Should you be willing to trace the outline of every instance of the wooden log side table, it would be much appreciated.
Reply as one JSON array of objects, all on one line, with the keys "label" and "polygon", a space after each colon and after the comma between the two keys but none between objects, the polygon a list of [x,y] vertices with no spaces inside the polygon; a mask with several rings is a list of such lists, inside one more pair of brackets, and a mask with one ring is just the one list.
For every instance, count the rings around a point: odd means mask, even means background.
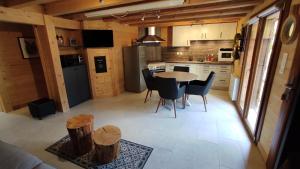
[{"label": "wooden log side table", "polygon": [[93,124],[94,116],[92,115],[80,115],[73,117],[68,120],[66,126],[73,145],[74,150],[75,154],[80,156],[89,152],[93,149],[93,142],[92,138],[93,128]]},{"label": "wooden log side table", "polygon": [[119,128],[115,126],[110,125],[106,125],[96,130],[93,135],[93,139],[95,144],[95,148],[98,161],[102,164],[106,164],[111,162],[116,159],[117,159],[120,153],[120,146],[121,132]]}]

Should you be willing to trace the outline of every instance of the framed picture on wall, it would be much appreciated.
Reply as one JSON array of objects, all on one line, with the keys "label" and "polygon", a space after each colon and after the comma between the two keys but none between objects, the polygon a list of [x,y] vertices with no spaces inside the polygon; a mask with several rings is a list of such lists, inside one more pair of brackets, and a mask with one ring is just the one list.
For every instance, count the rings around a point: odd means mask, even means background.
[{"label": "framed picture on wall", "polygon": [[18,40],[19,44],[23,57],[24,58],[26,59],[31,58],[35,58],[39,57],[38,49],[37,48],[35,38],[18,37]]}]

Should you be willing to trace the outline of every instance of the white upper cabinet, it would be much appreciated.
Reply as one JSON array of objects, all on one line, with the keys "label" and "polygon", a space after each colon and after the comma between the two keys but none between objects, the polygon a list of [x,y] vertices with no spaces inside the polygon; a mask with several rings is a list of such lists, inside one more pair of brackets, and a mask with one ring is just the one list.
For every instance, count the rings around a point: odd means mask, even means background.
[{"label": "white upper cabinet", "polygon": [[220,38],[220,30],[221,32],[220,26],[221,28],[220,24],[208,24],[203,26],[204,38],[203,40],[219,40]]},{"label": "white upper cabinet", "polygon": [[235,36],[237,28],[237,23],[222,23],[220,26],[220,39],[223,40],[233,40]]},{"label": "white upper cabinet", "polygon": [[206,24],[202,25],[182,26],[174,26],[173,29],[173,46],[190,46],[190,40],[233,40],[236,33],[237,25],[237,23],[221,23],[219,24]]},{"label": "white upper cabinet", "polygon": [[172,45],[175,46],[190,46],[190,41],[192,36],[191,35],[191,26],[175,26],[177,27],[173,27],[173,40]]}]

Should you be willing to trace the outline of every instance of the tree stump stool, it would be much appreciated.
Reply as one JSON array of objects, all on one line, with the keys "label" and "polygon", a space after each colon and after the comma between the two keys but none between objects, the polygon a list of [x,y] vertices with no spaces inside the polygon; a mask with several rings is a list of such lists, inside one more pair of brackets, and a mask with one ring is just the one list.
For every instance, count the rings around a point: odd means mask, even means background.
[{"label": "tree stump stool", "polygon": [[79,156],[87,153],[91,151],[93,147],[92,133],[93,131],[93,119],[94,119],[93,115],[79,115],[69,119],[66,126],[73,145],[74,152]]},{"label": "tree stump stool", "polygon": [[95,148],[98,161],[102,164],[106,164],[109,163],[114,160],[117,159],[120,153],[120,146],[121,132],[119,128],[111,125],[106,125],[96,130],[93,135],[93,139],[95,144]]}]

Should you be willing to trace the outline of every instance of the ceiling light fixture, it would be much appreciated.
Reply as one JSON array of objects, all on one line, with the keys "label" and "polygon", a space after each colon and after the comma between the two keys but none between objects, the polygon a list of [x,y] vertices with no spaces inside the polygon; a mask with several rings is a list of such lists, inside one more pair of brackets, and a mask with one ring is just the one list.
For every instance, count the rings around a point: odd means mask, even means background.
[{"label": "ceiling light fixture", "polygon": [[145,19],[145,13],[141,19],[141,21],[144,21]]}]

